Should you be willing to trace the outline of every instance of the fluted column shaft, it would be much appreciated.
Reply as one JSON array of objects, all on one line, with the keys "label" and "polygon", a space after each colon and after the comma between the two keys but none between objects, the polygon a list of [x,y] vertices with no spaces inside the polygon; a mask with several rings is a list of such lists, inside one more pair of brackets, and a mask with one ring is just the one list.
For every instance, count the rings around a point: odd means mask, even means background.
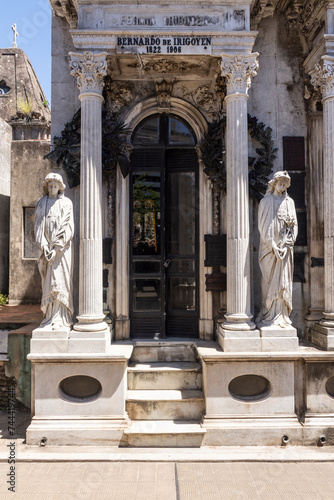
[{"label": "fluted column shaft", "polygon": [[324,206],[324,253],[325,297],[325,304],[324,319],[319,323],[325,327],[334,328],[334,216],[333,211],[334,189],[334,185],[333,181],[334,177],[334,57],[328,56],[322,56],[321,64],[317,64],[314,70],[311,74],[313,86],[320,88],[323,98],[323,132],[324,142],[323,146],[324,156],[323,160],[324,170],[324,192],[323,196]]},{"label": "fluted column shaft", "polygon": [[[309,118],[308,143],[309,178],[310,178],[309,195],[309,203],[310,209],[308,214],[309,222],[309,237],[310,235],[309,249],[311,257],[320,258],[324,257],[324,206],[323,193],[324,189],[323,168],[323,118],[321,113],[310,113]],[[310,268],[310,301],[309,312],[305,319],[312,322],[321,320],[324,305],[324,268],[316,266]]]},{"label": "fluted column shaft", "polygon": [[102,95],[103,79],[106,73],[106,53],[97,54],[90,52],[80,53],[70,53],[72,58],[71,63],[72,74],[76,76],[80,93],[79,98],[81,102],[81,152],[80,197],[80,264],[79,287],[79,309],[78,322],[73,328],[78,331],[98,331],[105,330],[108,326],[104,323],[103,304],[103,290],[102,275],[103,271],[102,244],[102,121],[101,110],[103,99]]},{"label": "fluted column shaft", "polygon": [[333,181],[334,177],[334,94],[323,99],[324,143],[324,251],[325,273],[325,310],[324,312],[325,320],[321,322],[325,326],[334,327],[334,218],[333,213],[334,185]]},{"label": "fluted column shaft", "polygon": [[226,76],[227,84],[226,111],[227,115],[226,132],[227,210],[227,312],[225,316],[226,320],[223,324],[223,329],[234,330],[251,330],[255,328],[250,310],[251,306],[250,267],[249,226],[248,158],[248,135],[247,112],[248,89],[250,85],[251,76],[255,76],[258,65],[256,60],[257,54],[222,54],[222,76]]}]

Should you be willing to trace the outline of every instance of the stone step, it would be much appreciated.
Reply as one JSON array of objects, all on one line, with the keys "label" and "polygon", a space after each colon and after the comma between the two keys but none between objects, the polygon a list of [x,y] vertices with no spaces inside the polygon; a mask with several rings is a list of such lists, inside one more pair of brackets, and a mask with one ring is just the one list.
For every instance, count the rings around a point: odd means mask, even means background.
[{"label": "stone step", "polygon": [[135,447],[200,447],[202,443],[206,430],[196,421],[175,421],[161,420],[157,421],[145,420],[132,421],[130,428],[124,431],[126,441],[124,446]]},{"label": "stone step", "polygon": [[202,381],[201,364],[193,362],[149,362],[145,363],[133,363],[128,366],[128,390],[138,390],[177,389],[202,389]]},{"label": "stone step", "polygon": [[204,411],[204,396],[202,391],[198,390],[127,390],[126,409],[131,420],[200,420]]},{"label": "stone step", "polygon": [[131,358],[131,362],[137,363],[150,362],[178,362],[186,361],[193,362],[197,361],[197,354],[192,342],[187,341],[183,342],[177,341],[173,342],[167,341],[141,341],[136,343]]}]

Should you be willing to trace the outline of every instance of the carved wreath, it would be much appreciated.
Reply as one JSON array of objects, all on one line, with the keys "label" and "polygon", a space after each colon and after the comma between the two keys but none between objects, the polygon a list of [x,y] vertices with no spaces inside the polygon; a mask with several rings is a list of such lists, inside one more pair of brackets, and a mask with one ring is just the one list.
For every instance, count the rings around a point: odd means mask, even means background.
[{"label": "carved wreath", "polygon": [[[60,137],[54,137],[54,149],[48,154],[44,158],[48,159],[59,167],[63,168],[67,177],[69,187],[74,188],[80,184],[80,148],[81,136],[80,132],[81,128],[81,108],[75,114],[70,122],[65,125]],[[102,116],[102,173],[109,173],[115,168],[117,163],[119,163],[123,175],[126,176],[129,170],[129,160],[124,153],[124,135],[127,131],[124,125],[118,121],[112,116],[103,111]]]},{"label": "carved wreath", "polygon": [[[265,127],[264,123],[258,121],[256,117],[248,115],[248,129],[251,136],[261,144],[261,148],[256,148],[257,158],[249,158],[249,181],[250,193],[258,202],[266,192],[269,177],[272,172],[277,149],[274,145],[272,138],[272,129],[269,127]],[[221,190],[226,192],[226,168],[223,159],[223,130],[226,124],[226,117],[209,124],[208,131],[205,135],[204,140],[200,146],[201,156],[204,166],[204,172],[215,184]]]}]

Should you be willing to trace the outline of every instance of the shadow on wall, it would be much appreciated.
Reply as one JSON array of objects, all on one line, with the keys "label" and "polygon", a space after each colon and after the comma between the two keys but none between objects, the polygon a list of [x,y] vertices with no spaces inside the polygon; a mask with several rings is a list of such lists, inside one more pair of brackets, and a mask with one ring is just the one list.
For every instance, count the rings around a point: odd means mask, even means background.
[{"label": "shadow on wall", "polygon": [[19,275],[18,278],[19,281],[14,288],[13,284],[11,284],[11,293],[9,297],[9,301],[10,305],[25,304],[40,304],[41,300],[41,281],[39,271],[38,273],[37,261],[33,261],[23,262],[23,265],[30,266],[30,272],[25,274],[29,279],[29,281],[21,280]]}]

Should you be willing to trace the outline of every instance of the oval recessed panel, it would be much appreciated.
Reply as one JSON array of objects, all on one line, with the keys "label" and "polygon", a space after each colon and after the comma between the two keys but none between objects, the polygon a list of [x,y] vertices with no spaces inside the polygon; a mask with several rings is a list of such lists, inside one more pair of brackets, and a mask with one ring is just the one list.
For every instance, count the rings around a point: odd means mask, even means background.
[{"label": "oval recessed panel", "polygon": [[266,399],[269,395],[271,389],[269,380],[262,376],[249,374],[251,375],[245,375],[239,376],[233,379],[229,384],[228,389],[232,397],[241,401],[253,402],[260,401]]},{"label": "oval recessed panel", "polygon": [[102,386],[98,380],[92,377],[83,375],[77,375],[75,376],[67,377],[60,382],[59,387],[60,393],[62,398],[69,401],[74,402],[83,403],[92,401],[98,398],[102,391]]},{"label": "oval recessed panel", "polygon": [[329,378],[326,383],[325,388],[327,392],[330,397],[334,398],[334,376],[333,376]]}]

